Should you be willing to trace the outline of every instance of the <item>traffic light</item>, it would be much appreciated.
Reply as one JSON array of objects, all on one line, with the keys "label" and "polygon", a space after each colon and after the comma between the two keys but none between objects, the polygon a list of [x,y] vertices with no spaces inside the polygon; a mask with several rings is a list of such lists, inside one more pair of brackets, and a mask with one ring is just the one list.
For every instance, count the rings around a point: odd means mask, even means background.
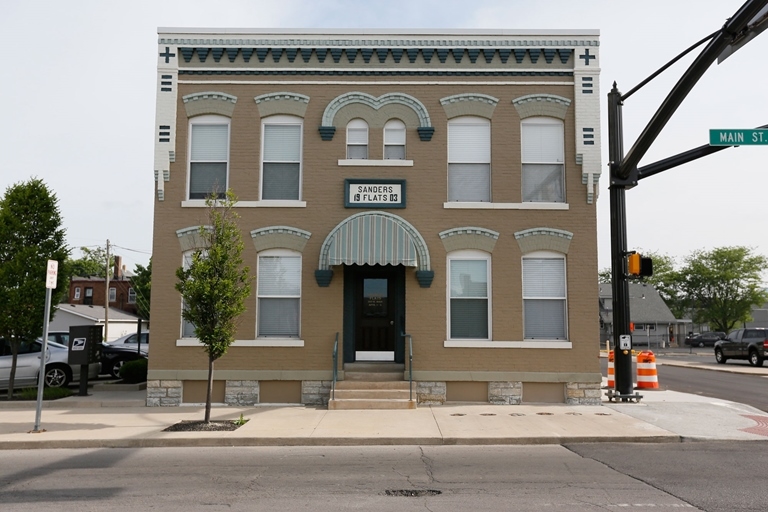
[{"label": "traffic light", "polygon": [[627,267],[627,271],[630,276],[641,277],[649,277],[653,275],[653,266],[651,258],[643,257],[637,253],[628,254]]}]

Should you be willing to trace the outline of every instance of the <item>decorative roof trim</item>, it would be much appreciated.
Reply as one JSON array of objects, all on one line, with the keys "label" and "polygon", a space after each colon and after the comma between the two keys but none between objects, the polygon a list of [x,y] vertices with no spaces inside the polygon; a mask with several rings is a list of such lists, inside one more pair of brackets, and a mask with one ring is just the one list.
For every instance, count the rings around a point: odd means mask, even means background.
[{"label": "decorative roof trim", "polygon": [[249,76],[364,76],[412,76],[417,77],[432,76],[482,76],[497,77],[501,76],[549,77],[574,77],[573,70],[541,71],[505,71],[476,69],[468,68],[464,70],[454,68],[450,71],[428,70],[401,70],[397,69],[387,70],[345,69],[315,70],[275,68],[263,69],[179,69],[179,75],[226,75]]},{"label": "decorative roof trim", "polygon": [[548,236],[553,236],[567,239],[568,240],[572,240],[574,234],[568,231],[545,227],[540,227],[538,228],[532,228],[513,233],[517,240],[519,240],[526,237],[543,235]]},{"label": "decorative roof trim", "polygon": [[512,102],[516,107],[525,103],[538,101],[542,102],[543,101],[552,102],[556,103],[565,107],[569,107],[571,103],[570,99],[555,95],[549,94],[531,94],[515,98]]},{"label": "decorative roof trim", "polygon": [[191,101],[205,100],[208,99],[225,101],[234,104],[237,102],[237,97],[226,93],[213,91],[209,91],[207,92],[201,92],[189,94],[182,97],[183,102],[187,103]]},{"label": "decorative roof trim", "polygon": [[[273,47],[319,48],[340,47],[373,47],[377,48],[402,47],[410,47],[420,49],[428,49],[434,47],[465,48],[477,48],[522,47],[526,48],[557,47],[564,47],[568,48],[590,46],[600,46],[599,39],[569,39],[556,35],[552,38],[545,38],[540,34],[531,38],[488,38],[478,39],[476,34],[468,34],[469,38],[453,39],[426,39],[412,38],[404,39],[383,37],[375,38],[325,38],[288,37],[282,38],[224,38],[158,37],[158,45],[177,45],[231,47],[252,47],[256,46]],[[217,29],[217,35],[224,32]]]},{"label": "decorative roof trim", "polygon": [[308,240],[312,236],[310,232],[289,226],[272,226],[253,230],[250,233],[252,238],[273,234],[284,234],[296,236]]},{"label": "decorative roof trim", "polygon": [[309,96],[297,93],[287,92],[278,92],[276,93],[269,93],[254,97],[256,104],[264,102],[280,100],[291,100],[296,101],[307,104],[310,100]]},{"label": "decorative roof trim", "polygon": [[481,235],[489,237],[495,240],[499,238],[499,233],[489,229],[477,227],[461,227],[447,230],[439,233],[440,238],[443,239],[454,236],[461,235]]},{"label": "decorative roof trim", "polygon": [[475,101],[489,104],[495,106],[499,103],[499,99],[489,95],[474,93],[468,93],[464,94],[457,94],[440,99],[441,105],[445,106],[453,103],[460,102]]},{"label": "decorative roof trim", "polygon": [[362,103],[376,110],[390,104],[399,104],[411,108],[418,115],[421,127],[431,127],[431,120],[427,110],[423,103],[416,98],[410,95],[402,93],[387,93],[378,97],[362,92],[350,92],[341,95],[332,100],[328,105],[325,110],[322,117],[322,126],[333,126],[333,120],[340,109],[347,105],[354,103]]}]

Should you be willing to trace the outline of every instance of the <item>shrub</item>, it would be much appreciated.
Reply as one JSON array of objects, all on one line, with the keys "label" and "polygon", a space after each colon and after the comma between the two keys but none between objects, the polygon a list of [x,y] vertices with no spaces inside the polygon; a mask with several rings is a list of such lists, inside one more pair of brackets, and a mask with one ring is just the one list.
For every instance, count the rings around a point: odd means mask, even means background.
[{"label": "shrub", "polygon": [[[44,387],[43,392],[43,400],[54,400],[67,397],[72,395],[73,391],[68,388],[56,388]],[[19,400],[37,400],[38,391],[37,388],[24,388],[17,393],[16,396]]]},{"label": "shrub", "polygon": [[128,383],[138,383],[147,381],[148,365],[148,359],[138,359],[127,362],[120,368],[119,374],[121,379]]}]

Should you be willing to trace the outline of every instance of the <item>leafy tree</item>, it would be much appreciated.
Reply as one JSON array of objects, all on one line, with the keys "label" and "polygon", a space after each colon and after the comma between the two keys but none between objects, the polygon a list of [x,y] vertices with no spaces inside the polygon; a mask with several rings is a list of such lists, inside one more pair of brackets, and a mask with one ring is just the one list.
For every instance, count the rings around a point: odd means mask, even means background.
[{"label": "leafy tree", "polygon": [[110,273],[110,277],[113,275],[115,262],[114,255],[110,255],[109,266],[107,267],[106,263],[107,259],[106,254],[106,249],[102,247],[97,247],[93,249],[86,247],[80,247],[83,257],[75,259],[69,259],[67,262],[68,272],[73,276],[88,277],[93,276],[105,278],[108,269]]},{"label": "leafy tree", "polygon": [[694,313],[694,320],[698,323],[708,323],[713,330],[728,332],[740,323],[749,321],[752,307],[764,304],[768,299],[768,294],[761,286],[761,275],[768,267],[768,259],[764,256],[755,254],[751,248],[737,246],[717,248],[710,251],[695,251],[687,258],[684,266],[680,272],[681,289]]},{"label": "leafy tree", "polygon": [[[0,335],[10,342],[12,357],[8,395],[8,400],[12,399],[19,345],[22,340],[33,340],[42,335],[45,306],[47,260],[54,260],[63,263],[69,255],[57,199],[51,190],[40,179],[34,178],[26,182],[17,183],[9,187],[0,201]],[[60,268],[56,289],[52,290],[51,303],[56,305],[67,292],[68,276],[65,269]]]},{"label": "leafy tree", "polygon": [[136,294],[136,303],[138,316],[146,320],[150,319],[151,280],[151,269],[152,263],[150,258],[149,264],[145,267],[139,264],[135,265],[134,276],[131,280],[131,284]]},{"label": "leafy tree", "polygon": [[178,280],[175,286],[182,296],[185,306],[182,314],[184,319],[194,324],[197,337],[203,345],[208,357],[208,384],[205,415],[205,423],[210,422],[210,415],[213,380],[214,362],[226,353],[229,346],[233,343],[237,320],[245,309],[245,299],[249,296],[251,279],[248,267],[243,266],[242,252],[244,245],[236,220],[239,216],[232,210],[237,198],[231,191],[227,191],[225,198],[216,200],[213,195],[206,200],[210,225],[200,227],[200,236],[204,243],[204,248],[197,249],[193,254],[188,268],[181,267],[175,272]]}]

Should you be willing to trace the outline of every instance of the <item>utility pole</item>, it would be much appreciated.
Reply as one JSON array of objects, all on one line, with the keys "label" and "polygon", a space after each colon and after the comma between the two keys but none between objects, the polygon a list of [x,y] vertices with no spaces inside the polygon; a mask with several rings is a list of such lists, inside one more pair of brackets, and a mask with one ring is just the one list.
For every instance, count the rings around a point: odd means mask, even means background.
[{"label": "utility pole", "polygon": [[[627,257],[627,240],[625,190],[637,185],[639,180],[712,153],[720,149],[701,147],[638,169],[638,164],[666,124],[696,83],[716,59],[722,59],[731,54],[768,27],[768,0],[747,0],[745,4],[716,32],[696,43],[661,68],[625,95],[620,94],[615,82],[608,96],[608,122],[610,181],[611,254],[612,268],[613,316],[615,362],[615,390],[608,390],[609,400],[615,398],[624,401],[641,398],[639,394],[631,394],[633,390],[631,351]],[[623,104],[626,99],[685,55],[708,40],[709,42],[675,85],[627,154],[623,151]]]},{"label": "utility pole", "polygon": [[109,317],[109,300],[110,270],[110,242],[108,238],[106,241],[106,269],[105,292],[105,300],[104,331],[104,341],[108,341]]}]

